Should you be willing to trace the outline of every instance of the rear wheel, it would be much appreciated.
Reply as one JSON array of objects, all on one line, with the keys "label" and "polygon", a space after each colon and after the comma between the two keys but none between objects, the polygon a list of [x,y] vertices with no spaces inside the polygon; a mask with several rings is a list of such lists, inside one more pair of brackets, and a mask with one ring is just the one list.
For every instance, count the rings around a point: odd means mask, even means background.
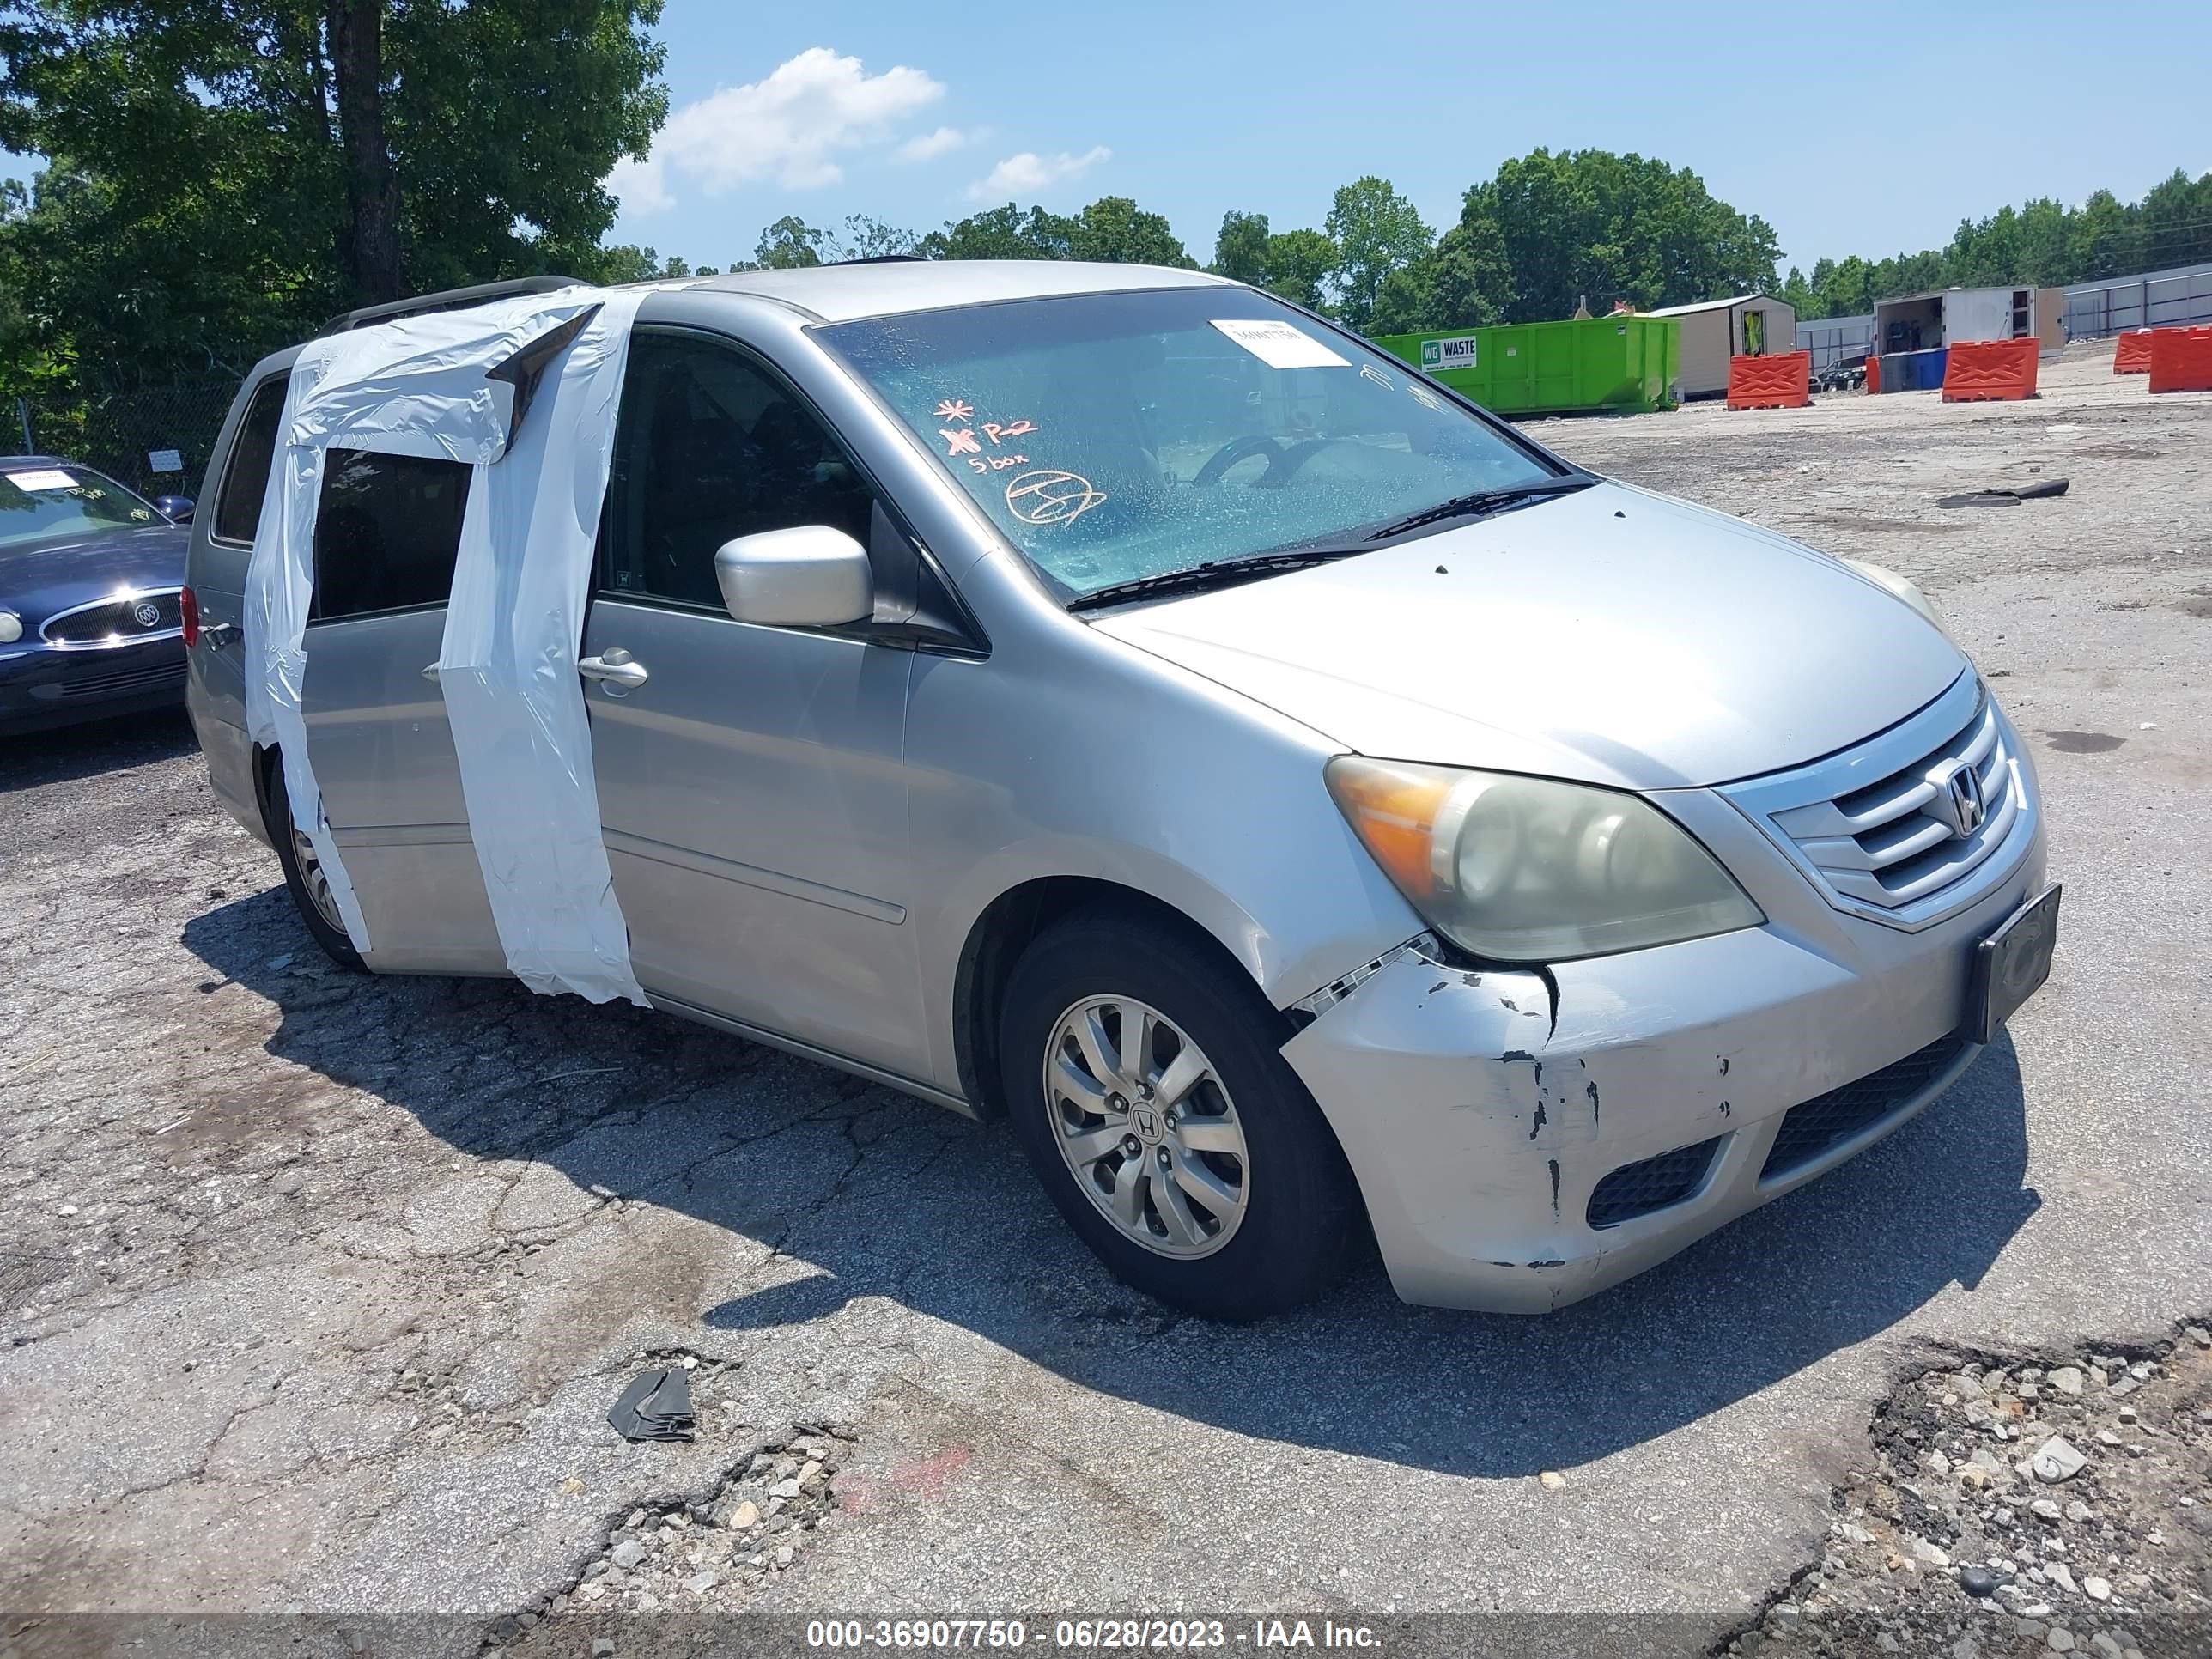
[{"label": "rear wheel", "polygon": [[364,963],[350,941],[319,856],[309,836],[295,826],[280,761],[273,765],[267,786],[268,825],[280,859],[288,889],[307,929],[319,946],[338,965],[354,970],[364,970]]},{"label": "rear wheel", "polygon": [[1168,1303],[1210,1317],[1246,1321],[1291,1307],[1320,1290],[1343,1264],[1356,1200],[1351,1177],[1326,1120],[1279,1052],[1281,1018],[1235,965],[1150,921],[1109,908],[1079,913],[1038,936],[1014,968],[1002,1013],[1001,1054],[1005,1091],[1018,1139],[1063,1216],[1118,1278]]}]

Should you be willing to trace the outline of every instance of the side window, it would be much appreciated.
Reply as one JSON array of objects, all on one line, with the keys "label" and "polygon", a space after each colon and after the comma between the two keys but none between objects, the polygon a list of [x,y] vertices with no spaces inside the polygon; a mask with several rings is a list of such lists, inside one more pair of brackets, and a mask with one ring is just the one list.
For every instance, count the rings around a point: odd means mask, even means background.
[{"label": "side window", "polygon": [[722,603],[712,562],[718,548],[738,536],[807,524],[830,524],[868,545],[873,495],[836,440],[785,385],[740,351],[696,337],[641,331],[634,336],[624,384],[610,495],[610,559],[606,580],[612,590],[720,610]]},{"label": "side window", "polygon": [[234,438],[220,486],[210,533],[212,539],[250,545],[254,538],[269,481],[289,377],[289,373],[266,380],[255,392]]},{"label": "side window", "polygon": [[449,598],[471,468],[463,463],[333,448],[325,454],[313,546],[314,574],[310,620],[326,621],[370,612],[445,605]]}]

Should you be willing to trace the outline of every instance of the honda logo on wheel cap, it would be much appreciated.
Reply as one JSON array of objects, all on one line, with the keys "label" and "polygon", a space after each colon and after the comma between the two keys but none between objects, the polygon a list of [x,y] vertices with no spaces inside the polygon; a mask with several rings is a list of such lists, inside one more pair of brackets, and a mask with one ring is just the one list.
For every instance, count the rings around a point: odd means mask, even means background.
[{"label": "honda logo on wheel cap", "polygon": [[1927,780],[1938,793],[1926,811],[1950,830],[1953,837],[1966,837],[1979,829],[1987,817],[1987,807],[1978,772],[1972,763],[1959,760],[1933,772]]}]

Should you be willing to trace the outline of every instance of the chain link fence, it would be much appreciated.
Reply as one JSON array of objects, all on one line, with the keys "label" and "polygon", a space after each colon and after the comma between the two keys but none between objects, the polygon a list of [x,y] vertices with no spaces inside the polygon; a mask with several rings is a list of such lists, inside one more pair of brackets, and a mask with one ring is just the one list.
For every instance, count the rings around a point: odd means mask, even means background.
[{"label": "chain link fence", "polygon": [[240,382],[233,375],[219,374],[161,386],[90,390],[79,398],[42,404],[19,400],[6,443],[25,446],[25,453],[50,454],[88,465],[147,495],[198,495],[214,445]]}]

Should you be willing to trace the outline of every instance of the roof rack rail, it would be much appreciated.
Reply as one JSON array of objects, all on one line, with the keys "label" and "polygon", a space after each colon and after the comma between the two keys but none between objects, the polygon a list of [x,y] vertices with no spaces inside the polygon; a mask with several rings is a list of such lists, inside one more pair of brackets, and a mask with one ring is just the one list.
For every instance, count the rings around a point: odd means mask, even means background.
[{"label": "roof rack rail", "polygon": [[317,338],[411,316],[467,307],[495,300],[580,285],[583,278],[549,274],[512,279],[445,290],[354,310],[332,317],[320,330]]},{"label": "roof rack rail", "polygon": [[825,262],[826,265],[866,265],[890,263],[930,262],[926,256],[912,253],[892,253],[859,257]]}]

